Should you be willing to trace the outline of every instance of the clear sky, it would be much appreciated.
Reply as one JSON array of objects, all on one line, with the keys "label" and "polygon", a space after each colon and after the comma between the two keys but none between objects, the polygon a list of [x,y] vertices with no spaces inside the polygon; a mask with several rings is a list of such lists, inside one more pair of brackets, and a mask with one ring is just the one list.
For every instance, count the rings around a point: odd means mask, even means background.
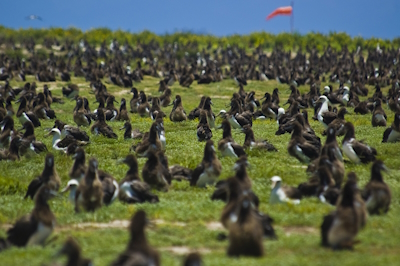
[{"label": "clear sky", "polygon": [[[200,1],[186,0],[115,0],[111,1],[99,0],[1,0],[1,6],[0,25],[13,28],[34,28],[61,27],[66,28],[72,26],[85,30],[98,27],[127,30],[134,32],[149,30],[158,34],[169,33],[177,31],[190,31],[217,35],[246,34],[257,31],[264,31],[275,33],[290,31],[290,22],[289,17],[277,17],[269,21],[265,20],[266,16],[277,7],[290,5],[290,0],[204,0]],[[340,32],[346,32],[352,36],[373,37],[389,39],[400,37],[400,0],[294,0],[294,27],[299,33],[304,34],[311,31],[325,33],[333,31]],[[43,21],[29,21],[24,18],[32,14],[41,16]]]}]

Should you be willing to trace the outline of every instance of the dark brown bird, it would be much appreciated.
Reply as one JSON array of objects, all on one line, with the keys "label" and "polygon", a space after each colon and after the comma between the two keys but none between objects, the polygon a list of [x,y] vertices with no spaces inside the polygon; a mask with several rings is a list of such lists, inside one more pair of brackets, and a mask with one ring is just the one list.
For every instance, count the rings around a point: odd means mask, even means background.
[{"label": "dark brown bird", "polygon": [[72,99],[73,98],[79,94],[79,87],[77,85],[73,84],[69,84],[67,87],[62,87],[62,94],[66,97],[70,99]]},{"label": "dark brown bird", "polygon": [[100,134],[108,138],[112,138],[117,139],[118,137],[113,131],[111,127],[105,122],[105,117],[103,109],[99,109],[98,108],[97,113],[98,120],[93,124],[91,128],[91,132],[96,135],[98,135]]},{"label": "dark brown bird", "polygon": [[321,227],[322,245],[330,247],[334,249],[351,249],[356,242],[354,239],[365,223],[366,211],[365,204],[361,201],[358,200],[359,194],[356,181],[351,179],[346,184],[338,201],[336,211],[324,217],[323,223]]},{"label": "dark brown bird", "polygon": [[[148,160],[147,161],[143,167],[142,171],[142,175],[144,182],[145,182],[152,188],[166,192],[167,191],[169,186],[168,177],[169,172],[167,173],[165,172],[169,170],[165,168],[162,164],[159,159],[159,155],[154,151],[149,151],[147,155]],[[161,152],[163,151],[158,151]]]},{"label": "dark brown bird", "polygon": [[76,106],[74,110],[73,117],[74,121],[77,125],[78,127],[83,126],[89,126],[91,123],[91,119],[84,107],[84,103],[82,98],[80,97],[78,97],[76,101]]},{"label": "dark brown bird", "polygon": [[61,137],[63,137],[63,138],[68,135],[70,135],[75,139],[81,141],[89,141],[90,139],[86,132],[82,130],[77,127],[75,127],[68,125],[60,120],[56,120],[54,125],[53,128],[58,128],[61,132]]},{"label": "dark brown bird", "polygon": [[191,186],[205,187],[207,185],[211,185],[215,183],[221,173],[222,167],[221,163],[218,159],[216,155],[214,146],[212,140],[208,140],[205,145],[203,158],[201,163],[194,169],[190,183]]},{"label": "dark brown bird", "polygon": [[171,111],[170,116],[170,120],[174,122],[181,122],[187,120],[186,112],[185,111],[182,105],[182,100],[180,95],[176,95],[176,97],[174,101],[173,102],[174,105]]},{"label": "dark brown bird", "polygon": [[260,150],[273,151],[277,151],[273,144],[269,143],[268,140],[255,140],[254,133],[251,126],[249,125],[245,125],[242,130],[245,135],[245,140],[243,146],[244,149],[248,149],[252,150],[253,149]]},{"label": "dark brown bird", "polygon": [[50,153],[46,155],[44,169],[41,175],[32,180],[28,187],[28,189],[24,198],[26,199],[28,196],[32,199],[33,199],[35,195],[40,188],[41,187],[45,185],[50,189],[57,192],[59,189],[61,184],[61,180],[55,168],[54,158],[53,154]]},{"label": "dark brown bird", "polygon": [[318,147],[315,146],[306,141],[302,134],[302,126],[296,121],[293,125],[293,129],[291,139],[288,145],[288,151],[290,155],[296,158],[301,162],[305,163],[309,163],[312,160],[318,158],[319,154],[319,152]]},{"label": "dark brown bird", "polygon": [[381,101],[380,99],[376,99],[374,103],[374,109],[372,115],[372,120],[371,122],[373,127],[381,126],[385,127],[386,125],[387,117],[381,105]]},{"label": "dark brown bird", "polygon": [[212,138],[212,131],[211,131],[209,123],[208,124],[207,114],[205,110],[202,110],[200,116],[199,123],[197,127],[197,137],[199,141],[204,141],[208,140]]},{"label": "dark brown bird", "polygon": [[143,137],[143,133],[138,129],[132,130],[132,126],[130,122],[128,121],[127,120],[124,124],[124,126],[119,130],[125,130],[124,137],[125,141],[127,139],[141,139]]},{"label": "dark brown bird", "polygon": [[134,86],[131,90],[131,91],[133,94],[133,96],[131,100],[130,101],[130,112],[132,113],[136,113],[138,112],[138,108],[140,104],[140,100],[138,92],[136,88]]},{"label": "dark brown bird", "polygon": [[150,104],[148,102],[146,94],[142,91],[141,90],[139,98],[140,100],[139,105],[137,107],[137,113],[142,117],[148,117],[150,109]]},{"label": "dark brown bird", "polygon": [[172,96],[171,88],[170,90],[169,88],[165,90],[163,94],[159,97],[160,101],[161,107],[165,107],[169,106],[169,105],[171,101],[171,94]]},{"label": "dark brown bird", "polygon": [[19,152],[19,147],[21,140],[21,139],[18,135],[11,140],[8,150],[0,150],[0,160],[8,160],[13,161],[18,160],[20,159]]},{"label": "dark brown bird", "polygon": [[231,126],[230,124],[227,120],[223,120],[220,127],[221,128],[223,129],[223,135],[221,140],[219,140],[218,145],[218,150],[221,152],[222,156],[232,157],[236,157],[237,158],[243,155],[247,155],[246,154],[243,148],[243,147],[238,144],[233,140],[231,130]]},{"label": "dark brown bird", "polygon": [[25,156],[30,157],[34,156],[39,153],[47,151],[47,148],[45,144],[41,142],[36,140],[36,138],[33,125],[29,120],[23,124],[23,127],[21,128],[26,130],[22,136],[19,146],[19,152],[20,156]]},{"label": "dark brown bird", "polygon": [[207,96],[202,96],[200,100],[200,102],[198,106],[199,107],[197,107],[191,111],[190,112],[188,116],[189,121],[190,120],[194,120],[195,118],[199,118],[201,109],[203,108],[206,97]]},{"label": "dark brown bird", "polygon": [[264,255],[263,246],[263,228],[261,222],[256,215],[254,215],[250,198],[247,196],[243,196],[238,202],[236,209],[230,216],[230,222],[228,226],[229,234],[229,244],[227,252],[228,256],[249,256],[260,257]]},{"label": "dark brown bird", "polygon": [[48,200],[55,196],[56,192],[44,184],[38,191],[34,199],[35,201],[35,206],[31,214],[25,216],[19,219],[7,232],[7,236],[6,240],[0,241],[6,243],[6,247],[11,245],[13,246],[20,247],[36,245],[44,245],[46,240],[51,234],[55,225],[56,219],[48,204]]},{"label": "dark brown bird", "polygon": [[126,108],[126,102],[125,98],[122,98],[121,101],[119,112],[116,118],[116,120],[121,121],[130,121],[128,114],[128,112]]},{"label": "dark brown bird", "polygon": [[143,139],[141,143],[139,143],[135,149],[137,156],[142,157],[147,157],[149,152],[152,151],[156,152],[162,150],[162,146],[161,142],[159,138],[158,131],[159,126],[157,122],[154,122],[151,127],[149,133],[148,137]]},{"label": "dark brown bird", "polygon": [[367,184],[362,192],[362,196],[365,201],[367,210],[371,214],[382,214],[388,212],[391,201],[391,192],[389,186],[384,182],[381,171],[389,171],[382,161],[378,160],[373,163],[371,170],[371,179]]},{"label": "dark brown bird", "polygon": [[383,139],[382,142],[389,142],[391,143],[400,141],[400,112],[399,112],[395,114],[394,121],[391,126],[391,127],[386,129],[383,135]]},{"label": "dark brown bird", "polygon": [[130,227],[129,225],[130,240],[125,251],[111,264],[112,266],[135,265],[149,265],[160,266],[160,257],[159,253],[148,244],[145,234],[144,229],[148,222],[146,217],[146,213],[142,210],[138,210],[132,217]]},{"label": "dark brown bird", "polygon": [[[336,119],[329,123],[329,126],[334,128],[337,136],[341,136],[345,134],[345,129],[344,125],[346,122],[344,117],[346,113],[347,115],[348,113],[348,112],[346,108],[342,107],[339,111],[337,115]],[[325,132],[328,130],[323,130],[325,131],[321,134],[324,135],[328,134]]]},{"label": "dark brown bird", "polygon": [[65,242],[62,248],[57,252],[56,257],[64,255],[67,256],[67,261],[66,266],[91,266],[92,264],[91,260],[86,258],[83,258],[81,249],[79,245],[73,238],[69,237]]},{"label": "dark brown bird", "polygon": [[342,142],[342,148],[343,152],[352,162],[357,164],[361,162],[362,163],[367,163],[375,160],[377,153],[376,149],[371,147],[366,144],[359,141],[355,139],[355,131],[354,126],[350,121],[345,124],[346,133],[344,138]]},{"label": "dark brown bird", "polygon": [[188,254],[183,263],[183,266],[202,266],[203,264],[202,259],[200,254],[196,252],[194,252],[189,254]]},{"label": "dark brown bird", "polygon": [[120,182],[120,187],[119,198],[122,202],[129,203],[140,203],[147,202],[154,203],[159,202],[158,196],[151,193],[151,189],[149,185],[141,181],[139,176],[138,169],[138,164],[136,158],[130,154],[123,159],[118,162],[123,163],[129,166],[129,170],[127,172],[125,176]]},{"label": "dark brown bird", "polygon": [[86,171],[85,176],[80,182],[75,196],[75,211],[80,213],[80,209],[81,205],[86,211],[94,211],[99,208],[103,205],[103,187],[98,175],[98,164],[97,159],[93,158],[89,160],[89,166]]},{"label": "dark brown bird", "polygon": [[[247,191],[253,198],[253,203],[257,208],[259,204],[259,200],[257,196],[251,190],[251,181],[247,173],[247,168],[250,165],[248,161],[246,156],[241,156],[236,162],[234,166],[235,174],[232,178],[236,178],[239,182],[240,186],[243,191]],[[211,197],[212,200],[221,200],[227,203],[228,199],[228,193],[227,180],[221,180],[216,184],[216,188]]]},{"label": "dark brown bird", "polygon": [[74,163],[70,171],[69,172],[69,176],[71,179],[75,179],[79,181],[78,182],[83,178],[84,178],[86,172],[85,159],[85,153],[83,149],[82,148],[78,148],[73,156],[74,162]]}]

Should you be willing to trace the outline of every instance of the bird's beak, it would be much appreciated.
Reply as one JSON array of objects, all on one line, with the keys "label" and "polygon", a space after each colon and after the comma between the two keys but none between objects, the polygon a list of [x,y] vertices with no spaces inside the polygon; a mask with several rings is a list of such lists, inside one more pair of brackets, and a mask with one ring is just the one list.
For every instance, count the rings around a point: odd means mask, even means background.
[{"label": "bird's beak", "polygon": [[124,157],[123,159],[121,159],[117,160],[117,164],[124,164],[126,161]]},{"label": "bird's beak", "polygon": [[57,192],[53,190],[50,190],[50,195],[55,196],[53,197],[58,197],[59,196]]},{"label": "bird's beak", "polygon": [[67,185],[67,186],[59,192],[64,193],[70,190],[71,186],[69,185]]},{"label": "bird's beak", "polygon": [[382,170],[386,172],[386,173],[390,173],[390,169],[385,165],[382,165]]}]

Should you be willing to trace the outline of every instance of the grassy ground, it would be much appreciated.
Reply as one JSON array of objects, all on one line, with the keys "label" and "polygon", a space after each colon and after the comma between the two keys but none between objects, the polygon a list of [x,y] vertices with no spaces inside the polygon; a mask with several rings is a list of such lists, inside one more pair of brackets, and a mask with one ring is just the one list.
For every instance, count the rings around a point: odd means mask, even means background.
[{"label": "grassy ground", "polygon": [[[206,265],[263,265],[270,263],[277,265],[336,265],[397,264],[400,259],[400,233],[398,226],[400,219],[399,197],[400,193],[400,159],[398,154],[400,144],[381,144],[384,128],[372,128],[369,115],[363,116],[351,114],[345,117],[356,125],[356,137],[377,148],[379,156],[392,171],[384,177],[392,190],[393,197],[391,209],[387,215],[370,217],[366,227],[357,237],[361,242],[354,251],[334,252],[320,247],[319,227],[323,216],[333,209],[313,198],[305,199],[298,206],[278,205],[269,205],[270,177],[280,175],[286,184],[295,185],[306,180],[305,166],[289,156],[286,148],[290,135],[274,136],[277,126],[276,121],[255,121],[253,127],[256,138],[266,138],[278,148],[278,153],[272,153],[252,151],[248,154],[251,167],[249,174],[253,182],[253,189],[261,200],[261,210],[271,215],[275,220],[275,225],[279,239],[275,241],[265,240],[264,245],[266,255],[261,259],[233,259],[225,256],[227,242],[218,242],[215,237],[223,230],[217,224],[224,203],[209,200],[213,189],[191,188],[187,182],[174,182],[168,193],[157,192],[161,202],[157,204],[126,205],[117,202],[94,213],[75,214],[66,195],[52,200],[50,204],[57,218],[58,227],[53,235],[57,238],[45,247],[34,247],[26,249],[11,249],[0,253],[1,265],[39,265],[53,261],[52,256],[69,234],[74,236],[82,246],[84,255],[93,259],[95,265],[108,265],[126,246],[128,235],[125,228],[75,228],[78,224],[87,222],[106,223],[116,220],[128,220],[137,209],[145,209],[151,220],[157,221],[153,227],[147,230],[149,242],[161,251],[163,265],[180,265],[184,255],[171,251],[172,247],[184,247],[202,252]],[[7,226],[32,209],[33,203],[22,198],[31,179],[42,172],[45,154],[29,159],[23,158],[18,162],[0,162],[0,237],[5,235]],[[174,123],[165,118],[167,150],[170,165],[177,164],[194,168],[202,159],[204,144],[197,141],[196,130],[197,121]],[[91,144],[86,147],[87,157],[98,157],[100,168],[112,174],[120,181],[128,167],[115,164],[117,160],[126,155],[132,142],[123,140],[123,132],[118,132],[123,122],[111,122],[110,124],[120,137],[117,141],[91,135]],[[172,85],[173,96],[180,94],[187,112],[197,106],[201,95],[211,95],[215,113],[224,108],[230,97],[237,89],[232,79],[208,85],[193,85],[188,89]],[[276,86],[280,89],[283,101],[288,97],[287,85],[279,85],[275,81],[263,82],[250,81],[245,91],[255,90],[259,99],[267,91],[271,92]],[[72,159],[56,151],[55,155],[56,167],[64,186],[68,180],[68,172],[72,164]],[[75,103],[67,100],[64,105],[52,104],[58,118],[73,125],[72,110]],[[361,188],[370,178],[370,165],[353,165],[347,162],[345,171],[355,171],[359,177]],[[134,86],[150,95],[158,95],[158,80],[146,77],[143,82]],[[81,89],[80,94],[89,98],[92,110],[96,108],[93,95],[89,93],[89,84],[82,79],[73,78],[72,82],[78,84]],[[141,118],[135,114],[130,117],[134,128],[148,131],[152,121],[148,118]],[[41,128],[36,129],[36,137],[51,148],[51,138],[44,138],[44,128],[53,127],[53,121],[43,121]],[[230,158],[220,158],[223,166],[222,179],[233,174],[232,166],[235,160]],[[130,101],[129,90],[107,85],[109,91],[119,100],[123,97]],[[61,88],[65,82],[49,83],[54,96],[61,96]],[[235,130],[232,137],[239,143],[243,143],[245,135]],[[309,121],[319,134],[323,129],[319,122]],[[221,138],[222,132],[213,130],[215,143]],[[390,124],[393,120],[393,113],[385,106]],[[138,159],[141,168],[147,159]],[[309,88],[303,85],[300,90],[305,93]],[[23,84],[11,81],[13,87]],[[38,82],[38,87],[41,91],[44,85]],[[169,115],[170,106],[165,111]],[[27,77],[32,82],[34,77]]]}]

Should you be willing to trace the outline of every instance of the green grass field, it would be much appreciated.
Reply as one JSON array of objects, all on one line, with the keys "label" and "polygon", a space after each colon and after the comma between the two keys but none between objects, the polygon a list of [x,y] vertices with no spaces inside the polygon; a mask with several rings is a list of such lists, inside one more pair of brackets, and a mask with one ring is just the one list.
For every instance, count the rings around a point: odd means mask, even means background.
[{"label": "green grass field", "polygon": [[[398,227],[400,220],[399,198],[400,194],[400,143],[394,144],[381,143],[384,128],[372,128],[369,115],[361,116],[352,113],[345,118],[356,126],[356,138],[363,139],[378,150],[378,155],[392,171],[384,177],[392,191],[392,205],[387,215],[369,217],[366,227],[357,235],[360,242],[353,251],[336,252],[321,247],[319,228],[323,216],[334,209],[315,198],[303,199],[299,205],[268,205],[272,175],[280,175],[285,184],[296,185],[307,180],[306,166],[288,155],[287,146],[290,135],[274,136],[277,126],[276,121],[254,121],[253,128],[256,138],[268,139],[279,151],[275,153],[252,151],[248,153],[251,166],[249,172],[255,193],[261,198],[260,209],[274,217],[278,240],[264,240],[265,255],[262,259],[244,258],[236,259],[226,257],[227,241],[217,241],[217,235],[224,231],[218,222],[224,203],[209,200],[214,188],[203,189],[190,187],[187,182],[174,182],[167,193],[155,192],[161,200],[158,204],[125,205],[117,201],[93,213],[76,214],[66,195],[51,200],[50,205],[57,218],[57,228],[51,237],[56,239],[44,247],[12,248],[0,253],[0,265],[40,265],[54,262],[53,256],[68,236],[76,238],[82,247],[84,256],[91,258],[95,265],[108,265],[124,250],[129,237],[125,226],[110,222],[117,220],[128,220],[137,209],[144,209],[154,225],[146,230],[149,242],[160,251],[163,265],[181,265],[186,251],[201,251],[205,265],[373,265],[398,265],[400,261],[400,231]],[[16,162],[0,161],[0,237],[4,237],[8,226],[32,209],[34,202],[22,199],[30,181],[43,170],[45,153],[30,159],[24,158]],[[167,145],[166,153],[170,165],[177,164],[193,168],[202,160],[204,144],[197,141],[196,132],[197,121],[174,123],[165,118]],[[97,157],[100,168],[110,173],[118,180],[123,178],[127,170],[126,166],[117,165],[117,160],[128,154],[132,141],[123,141],[123,131],[118,131],[124,122],[109,122],[119,136],[117,140],[91,135],[91,144],[86,147],[87,158]],[[202,94],[211,96],[215,113],[224,108],[237,88],[233,80],[207,85],[192,84],[191,88],[183,88],[176,84],[172,86],[173,98],[177,93],[182,96],[183,105],[187,112],[197,106]],[[288,86],[278,84],[274,81],[263,82],[249,81],[246,91],[254,90],[258,99],[267,91],[271,92],[276,86],[281,90],[281,103],[288,98]],[[69,179],[68,172],[73,162],[71,158],[55,151],[56,168],[64,186]],[[64,105],[53,104],[52,109],[56,110],[57,118],[74,126],[72,112],[75,102],[66,100]],[[355,171],[359,178],[359,186],[363,187],[370,178],[370,165],[356,165],[345,163],[346,172]],[[158,95],[158,80],[146,76],[142,82],[134,85],[140,90],[144,90],[148,95]],[[80,95],[88,97],[91,109],[95,110],[94,95],[89,93],[89,84],[80,78],[72,78],[72,82],[80,86]],[[150,118],[141,118],[136,114],[130,114],[133,127],[144,131],[148,130],[152,122]],[[45,138],[45,128],[53,127],[54,121],[42,121],[42,127],[35,130],[35,135],[51,149],[51,137]],[[119,102],[123,96],[129,102],[131,95],[128,89],[106,84],[109,92],[115,95]],[[233,174],[234,158],[220,158],[223,168],[220,178],[224,179]],[[54,96],[62,97],[61,89],[66,83],[48,83]],[[233,131],[233,138],[242,145],[245,137],[240,131]],[[310,120],[311,125],[319,135],[323,131],[322,124]],[[222,136],[222,131],[213,130],[213,139],[216,143]],[[388,125],[393,122],[393,113],[384,105],[389,118]],[[139,158],[140,174],[146,159]],[[10,81],[13,87],[20,86],[24,83]],[[308,91],[308,86],[300,86],[301,93]],[[44,83],[38,83],[38,91],[42,90]],[[171,106],[163,110],[169,115]],[[97,224],[84,227],[90,222]],[[33,77],[29,76],[27,81],[33,81]],[[370,97],[374,88],[370,87]],[[339,84],[333,84],[335,90]],[[313,112],[309,110],[310,118]]]}]

